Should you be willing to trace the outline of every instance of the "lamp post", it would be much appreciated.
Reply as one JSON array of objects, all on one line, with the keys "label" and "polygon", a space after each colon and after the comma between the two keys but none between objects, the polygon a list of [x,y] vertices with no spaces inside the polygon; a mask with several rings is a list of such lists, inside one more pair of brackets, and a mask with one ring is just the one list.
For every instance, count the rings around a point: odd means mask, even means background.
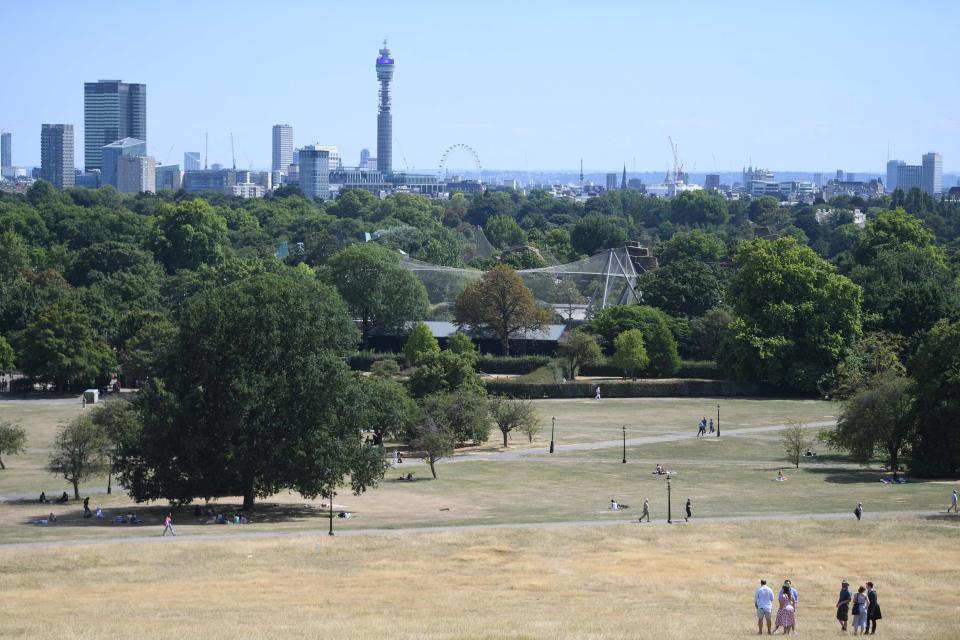
[{"label": "lamp post", "polygon": [[623,452],[622,463],[626,463],[627,462],[626,457],[626,440],[625,425],[622,426],[623,432]]},{"label": "lamp post", "polygon": [[717,407],[717,434],[716,434],[719,439],[720,435],[720,405],[718,402]]},{"label": "lamp post", "polygon": [[549,453],[554,453],[554,443],[555,421],[555,417],[552,417],[551,436],[550,446],[549,449]]},{"label": "lamp post", "polygon": [[336,493],[332,491],[330,493],[329,518],[329,529],[328,536],[334,536],[333,525],[333,497]]},{"label": "lamp post", "polygon": [[668,473],[667,479],[668,501],[668,524],[672,524],[672,518],[671,485],[671,479]]}]

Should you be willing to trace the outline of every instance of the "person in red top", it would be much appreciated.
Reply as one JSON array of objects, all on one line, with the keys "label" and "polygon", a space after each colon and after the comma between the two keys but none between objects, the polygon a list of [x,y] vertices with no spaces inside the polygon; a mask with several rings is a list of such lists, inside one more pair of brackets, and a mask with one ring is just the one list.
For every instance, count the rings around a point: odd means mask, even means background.
[{"label": "person in red top", "polygon": [[172,521],[172,516],[168,513],[164,520],[164,528],[161,536],[165,536],[168,530],[174,536],[176,535]]}]

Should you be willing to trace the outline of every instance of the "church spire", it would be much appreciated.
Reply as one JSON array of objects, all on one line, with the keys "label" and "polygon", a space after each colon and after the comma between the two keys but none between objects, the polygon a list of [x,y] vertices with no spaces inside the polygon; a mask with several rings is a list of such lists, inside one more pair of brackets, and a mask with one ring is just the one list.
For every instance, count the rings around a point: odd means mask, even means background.
[{"label": "church spire", "polygon": [[625,165],[624,163],[623,169],[621,185],[621,190],[623,190],[627,189],[627,174]]}]

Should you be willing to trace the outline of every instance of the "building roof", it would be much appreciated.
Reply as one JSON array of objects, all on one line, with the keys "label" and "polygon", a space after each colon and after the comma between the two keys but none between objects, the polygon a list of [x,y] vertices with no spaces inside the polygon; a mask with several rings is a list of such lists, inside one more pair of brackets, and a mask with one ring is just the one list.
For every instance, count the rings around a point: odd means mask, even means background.
[{"label": "building roof", "polygon": [[[559,341],[567,327],[563,324],[547,324],[543,330],[515,332],[509,339],[514,340],[548,341],[553,342]],[[441,339],[447,339],[462,328],[455,323],[444,321],[425,321],[424,323],[431,331],[434,338]],[[464,333],[475,339],[494,339],[494,335],[467,329],[463,329]],[[372,331],[377,335],[395,335],[395,331]],[[416,323],[408,322],[403,333],[408,333]]]},{"label": "building roof", "polygon": [[123,148],[131,146],[145,144],[144,141],[139,139],[130,137],[127,137],[122,139],[117,140],[106,145],[104,145],[104,148]]}]

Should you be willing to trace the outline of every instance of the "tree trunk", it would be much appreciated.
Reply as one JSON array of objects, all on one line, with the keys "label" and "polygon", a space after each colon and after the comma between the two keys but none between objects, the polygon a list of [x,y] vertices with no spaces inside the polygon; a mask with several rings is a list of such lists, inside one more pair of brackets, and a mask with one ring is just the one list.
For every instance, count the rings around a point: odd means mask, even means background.
[{"label": "tree trunk", "polygon": [[435,469],[435,460],[432,458],[430,458],[429,462],[432,475],[433,479],[437,479],[437,475]]},{"label": "tree trunk", "polygon": [[332,536],[334,535],[333,526],[333,517],[334,519],[333,510],[333,498],[336,493],[331,491],[329,501],[329,526],[328,535]]},{"label": "tree trunk", "polygon": [[503,444],[504,448],[508,448],[508,430],[502,430],[503,440]]},{"label": "tree trunk", "polygon": [[5,470],[5,466],[2,460],[2,458],[0,458],[0,470]]},{"label": "tree trunk", "polygon": [[108,477],[107,494],[111,494],[112,492],[112,485],[111,481],[112,477],[112,469],[108,471]]},{"label": "tree trunk", "polygon": [[253,509],[255,500],[254,482],[251,478],[249,481],[245,482],[246,486],[244,493],[242,510],[248,511]]},{"label": "tree trunk", "polygon": [[888,452],[890,459],[890,463],[893,474],[894,479],[898,478],[897,477],[898,471],[898,452],[897,447],[893,446],[888,448]]},{"label": "tree trunk", "polygon": [[77,481],[73,481],[72,483],[74,491],[75,500],[79,500],[80,499],[79,492],[79,482]]},{"label": "tree trunk", "polygon": [[509,334],[505,335],[507,336],[501,338],[501,343],[503,351],[504,356],[510,356]]}]

